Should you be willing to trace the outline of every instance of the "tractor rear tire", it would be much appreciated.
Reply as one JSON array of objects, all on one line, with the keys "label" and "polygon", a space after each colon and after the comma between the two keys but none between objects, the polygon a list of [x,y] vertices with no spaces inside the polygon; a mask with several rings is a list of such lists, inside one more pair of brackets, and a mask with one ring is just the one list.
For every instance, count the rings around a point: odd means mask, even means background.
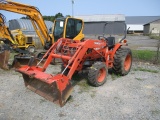
[{"label": "tractor rear tire", "polygon": [[88,75],[88,82],[92,85],[96,87],[103,85],[106,81],[107,76],[108,72],[108,70],[106,64],[102,62],[95,62],[90,68]]},{"label": "tractor rear tire", "polygon": [[131,68],[132,64],[132,53],[130,49],[128,48],[119,48],[116,52],[114,56],[113,69],[116,74],[123,76],[128,74]]}]

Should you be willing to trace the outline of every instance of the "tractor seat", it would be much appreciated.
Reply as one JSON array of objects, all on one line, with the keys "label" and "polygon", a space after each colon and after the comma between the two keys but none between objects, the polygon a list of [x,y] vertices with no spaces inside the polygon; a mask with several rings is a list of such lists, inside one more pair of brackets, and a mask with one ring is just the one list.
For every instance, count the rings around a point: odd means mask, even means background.
[{"label": "tractor seat", "polygon": [[109,49],[113,48],[115,44],[115,37],[108,37],[106,38],[108,45]]}]

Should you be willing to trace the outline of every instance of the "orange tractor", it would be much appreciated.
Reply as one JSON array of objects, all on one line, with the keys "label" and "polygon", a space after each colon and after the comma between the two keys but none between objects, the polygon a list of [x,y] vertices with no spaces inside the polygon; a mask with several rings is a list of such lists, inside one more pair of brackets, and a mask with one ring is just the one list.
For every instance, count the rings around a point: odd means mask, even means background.
[{"label": "orange tractor", "polygon": [[[126,34],[126,24],[125,26],[125,36],[118,42],[120,43],[115,43],[115,37],[111,37],[99,36],[97,40],[89,39],[85,39],[80,41],[76,41],[71,39],[65,38],[61,38],[53,44],[40,61],[36,66],[31,63],[36,59],[32,56],[28,64],[17,69],[18,72],[22,73],[24,80],[25,86],[30,89],[36,93],[53,102],[56,102],[62,106],[65,104],[70,95],[73,88],[73,83],[72,77],[74,73],[84,70],[89,68],[88,75],[88,82],[92,85],[97,87],[102,85],[106,82],[106,78],[108,73],[108,69],[112,68],[116,74],[123,75],[127,75],[130,70],[132,63],[132,55],[131,51],[127,46],[127,41],[125,40]],[[55,75],[46,73],[45,71],[51,62],[55,57],[61,59],[62,63],[62,72]],[[47,58],[43,65],[40,66],[41,61],[46,58]],[[108,24],[106,22],[105,26]]]}]

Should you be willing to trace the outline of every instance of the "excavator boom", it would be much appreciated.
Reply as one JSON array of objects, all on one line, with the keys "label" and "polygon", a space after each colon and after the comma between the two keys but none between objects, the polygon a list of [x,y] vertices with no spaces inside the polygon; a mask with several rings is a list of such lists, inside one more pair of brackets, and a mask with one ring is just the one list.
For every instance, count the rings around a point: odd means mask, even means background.
[{"label": "excavator boom", "polygon": [[[12,12],[21,14],[26,15],[29,17],[37,34],[39,37],[43,46],[47,49],[49,49],[49,48],[52,44],[52,39],[49,34],[48,30],[42,16],[40,12],[36,7],[24,4],[18,3],[19,2],[7,1],[1,1],[0,4],[0,10],[4,10]],[[38,25],[38,29],[37,27]]]}]

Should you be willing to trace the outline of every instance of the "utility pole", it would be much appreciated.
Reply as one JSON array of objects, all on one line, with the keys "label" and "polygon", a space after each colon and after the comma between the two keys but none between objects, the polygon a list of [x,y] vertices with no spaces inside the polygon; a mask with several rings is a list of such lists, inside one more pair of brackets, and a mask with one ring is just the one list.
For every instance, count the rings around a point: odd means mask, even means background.
[{"label": "utility pole", "polygon": [[74,15],[74,0],[72,0],[72,18]]}]

